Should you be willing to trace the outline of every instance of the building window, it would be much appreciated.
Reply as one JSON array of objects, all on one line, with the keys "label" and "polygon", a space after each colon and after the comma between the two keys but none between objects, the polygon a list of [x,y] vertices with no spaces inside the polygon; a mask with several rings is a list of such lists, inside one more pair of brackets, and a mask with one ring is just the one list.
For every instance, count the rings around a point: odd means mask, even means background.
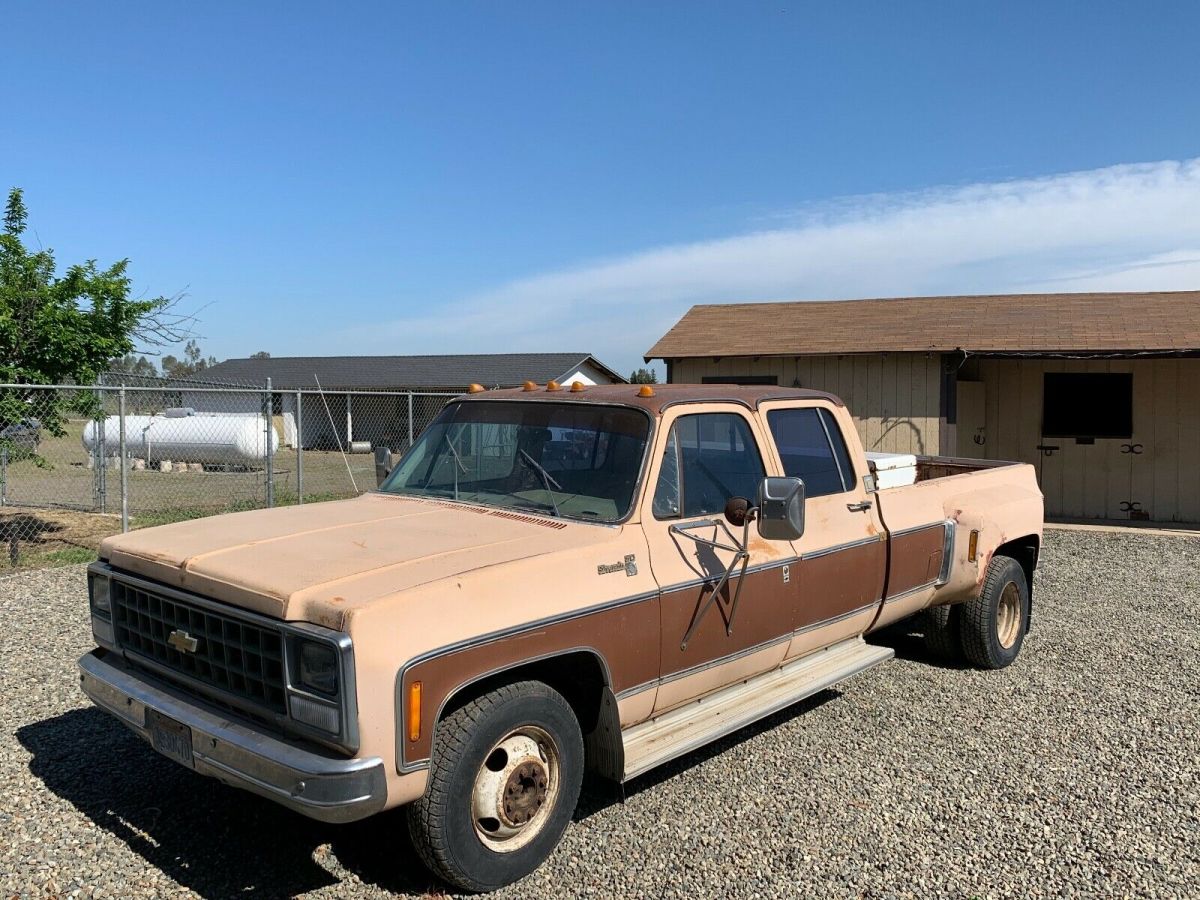
[{"label": "building window", "polygon": [[814,408],[772,410],[768,414],[768,422],[783,464],[785,475],[803,479],[808,498],[848,492],[854,484],[854,473],[843,438],[836,422],[827,410]]},{"label": "building window", "polygon": [[743,497],[754,502],[765,471],[760,452],[746,420],[736,413],[686,415],[676,420],[668,439],[653,501],[655,518],[668,519],[721,513],[730,497]]},{"label": "building window", "polygon": [[774,375],[729,375],[725,376],[702,376],[702,384],[729,384],[746,386],[755,385],[778,385],[778,378]]},{"label": "building window", "polygon": [[1045,373],[1042,433],[1044,437],[1077,438],[1131,438],[1133,430],[1133,408],[1132,373]]}]

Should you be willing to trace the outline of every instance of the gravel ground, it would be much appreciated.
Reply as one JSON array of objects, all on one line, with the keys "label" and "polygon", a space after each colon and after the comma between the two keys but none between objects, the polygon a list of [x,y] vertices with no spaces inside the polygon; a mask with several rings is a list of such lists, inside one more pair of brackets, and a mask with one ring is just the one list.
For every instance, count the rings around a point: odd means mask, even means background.
[{"label": "gravel ground", "polygon": [[[925,657],[916,638],[897,630],[879,638],[897,649],[899,659],[628,785],[624,801],[615,787],[590,786],[558,852],[537,872],[500,896],[874,897],[1200,896],[1200,540],[1184,537],[1055,531],[1048,534],[1035,600],[1034,628],[1016,665],[992,674],[941,667]],[[401,813],[338,828],[314,823],[176,767],[87,704],[78,693],[73,660],[89,647],[81,567],[0,578],[2,741],[0,745],[0,888],[5,896],[148,896],[152,895],[362,897],[439,891],[408,845]]]}]

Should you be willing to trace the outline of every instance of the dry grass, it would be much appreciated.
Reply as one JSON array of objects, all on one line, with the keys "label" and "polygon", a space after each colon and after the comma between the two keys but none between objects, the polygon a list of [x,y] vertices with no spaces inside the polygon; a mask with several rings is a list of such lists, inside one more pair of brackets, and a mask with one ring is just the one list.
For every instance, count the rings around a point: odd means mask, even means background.
[{"label": "dry grass", "polygon": [[101,539],[120,531],[120,520],[117,516],[58,509],[28,509],[3,506],[0,510],[0,540],[4,548],[4,562],[0,562],[0,571],[36,568],[52,565],[86,562],[95,558]]},{"label": "dry grass", "polygon": [[[25,459],[9,463],[5,475],[5,499],[9,505],[41,509],[62,508],[109,513],[120,511],[120,471],[115,468],[105,471],[106,490],[103,505],[97,491],[97,472],[88,466],[88,455],[80,441],[85,422],[75,419],[67,424],[66,433],[58,437],[45,434],[37,450],[41,460]],[[235,471],[162,471],[147,469],[129,471],[129,508],[132,515],[163,516],[182,509],[193,513],[178,518],[263,506],[266,502],[266,475],[263,470]],[[303,454],[304,500],[350,497],[375,485],[374,458],[367,453],[344,457],[339,452],[304,450]],[[273,457],[273,481],[277,502],[285,503],[297,493],[297,450],[282,447]]]}]

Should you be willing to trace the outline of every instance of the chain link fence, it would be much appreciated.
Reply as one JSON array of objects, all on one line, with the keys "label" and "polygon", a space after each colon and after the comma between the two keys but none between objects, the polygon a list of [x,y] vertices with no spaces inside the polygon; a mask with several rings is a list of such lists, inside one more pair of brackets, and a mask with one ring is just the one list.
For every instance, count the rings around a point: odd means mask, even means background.
[{"label": "chain link fence", "polygon": [[121,531],[233,511],[351,497],[376,486],[374,451],[383,447],[402,454],[454,394],[293,390],[223,385],[175,384],[44,386],[0,384],[0,571],[91,560],[102,537]]}]

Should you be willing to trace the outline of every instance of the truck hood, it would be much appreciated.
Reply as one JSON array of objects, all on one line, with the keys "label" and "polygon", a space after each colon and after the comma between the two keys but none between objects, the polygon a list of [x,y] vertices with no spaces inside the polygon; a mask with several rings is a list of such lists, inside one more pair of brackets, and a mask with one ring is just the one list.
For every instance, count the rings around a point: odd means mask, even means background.
[{"label": "truck hood", "polygon": [[490,566],[615,540],[619,529],[461,504],[372,493],[350,500],[253,511],[188,521],[113,536],[101,543],[100,556],[116,568],[273,617],[321,622],[339,628],[330,616],[329,609],[347,610],[413,587]]}]

